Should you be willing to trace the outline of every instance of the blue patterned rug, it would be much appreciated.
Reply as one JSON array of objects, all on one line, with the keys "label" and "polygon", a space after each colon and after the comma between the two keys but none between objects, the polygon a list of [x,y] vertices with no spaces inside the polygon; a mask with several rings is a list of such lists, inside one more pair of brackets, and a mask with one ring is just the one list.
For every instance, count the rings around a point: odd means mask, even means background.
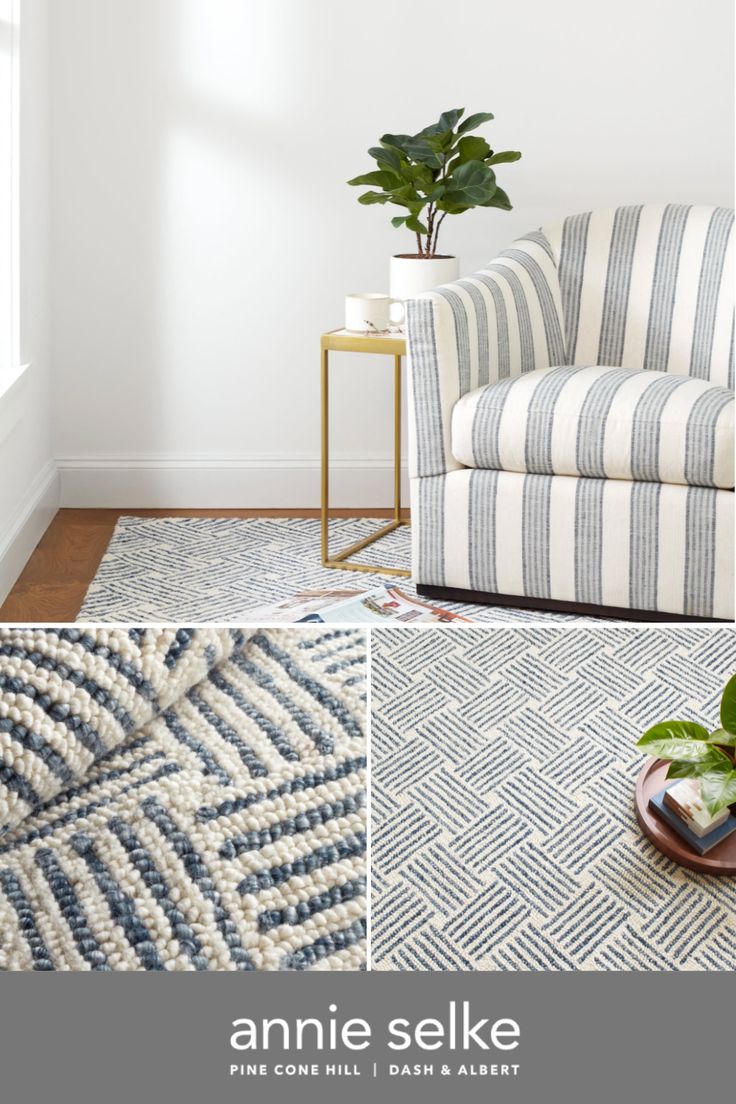
[{"label": "blue patterned rug", "polygon": [[372,633],[372,964],[376,969],[573,970],[733,970],[736,966],[736,879],[697,875],[663,857],[640,832],[634,814],[635,780],[646,757],[633,745],[645,729],[668,716],[716,726],[723,683],[736,671],[736,631],[730,628],[607,628],[464,629],[423,633],[406,628],[384,628]]},{"label": "blue patterned rug", "polygon": [[[238,623],[248,619],[249,611],[275,603],[303,590],[343,588],[366,589],[392,582],[414,597],[416,592],[409,579],[396,580],[387,575],[342,572],[320,566],[320,525],[316,519],[150,518],[133,516],[120,518],[108,548],[86,596],[77,620],[88,622],[149,622],[160,623],[195,622]],[[410,568],[410,531],[403,526],[357,557],[363,562]],[[570,616],[485,606],[441,603],[473,620],[518,622],[580,620]],[[331,550],[339,550],[375,531],[381,522],[374,519],[337,519],[331,523]]]},{"label": "blue patterned rug", "polygon": [[0,629],[0,839],[0,970],[199,971],[358,970],[366,964],[365,645],[363,632],[302,626],[267,630],[115,628]]}]

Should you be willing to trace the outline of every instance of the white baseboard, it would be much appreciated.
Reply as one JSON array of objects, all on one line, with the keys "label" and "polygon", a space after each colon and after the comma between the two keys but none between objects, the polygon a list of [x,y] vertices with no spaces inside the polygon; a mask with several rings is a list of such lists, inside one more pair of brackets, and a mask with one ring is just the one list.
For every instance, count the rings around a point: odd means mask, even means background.
[{"label": "white baseboard", "polygon": [[[320,506],[320,461],[318,456],[292,454],[242,455],[154,456],[62,457],[58,459],[61,506],[84,508],[104,507],[121,509],[148,508],[312,508]],[[366,508],[388,506],[393,499],[393,466],[391,457],[377,455],[363,458],[337,457],[331,461],[330,502],[332,506]],[[408,481],[404,472],[402,482],[402,500],[408,504]]]},{"label": "white baseboard", "polygon": [[4,600],[24,568],[31,554],[46,530],[59,506],[59,478],[55,462],[50,460],[40,471],[30,487],[24,501],[12,518],[0,547],[0,601]]}]

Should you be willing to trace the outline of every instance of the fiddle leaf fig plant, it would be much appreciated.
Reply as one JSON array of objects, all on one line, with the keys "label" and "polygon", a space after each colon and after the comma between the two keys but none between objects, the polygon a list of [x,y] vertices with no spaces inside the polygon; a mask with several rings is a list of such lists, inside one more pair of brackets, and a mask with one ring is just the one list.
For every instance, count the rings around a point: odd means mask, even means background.
[{"label": "fiddle leaf fig plant", "polygon": [[494,152],[484,137],[469,133],[495,117],[486,111],[470,115],[461,122],[465,108],[444,111],[438,121],[414,135],[384,133],[378,145],[367,150],[379,168],[347,181],[350,186],[366,186],[370,189],[357,198],[364,205],[391,203],[404,209],[406,213],[391,218],[392,226],[405,227],[416,235],[417,257],[436,257],[440,227],[448,214],[456,215],[477,207],[493,207],[511,211],[511,204],[506,193],[498,186],[493,166],[519,160],[522,154],[517,151]]},{"label": "fiddle leaf fig plant", "polygon": [[712,816],[736,802],[736,674],[726,684],[722,697],[720,709],[720,727],[711,732],[700,724],[688,721],[664,721],[650,728],[636,744],[648,754],[671,762],[666,778],[697,777],[703,802]]}]

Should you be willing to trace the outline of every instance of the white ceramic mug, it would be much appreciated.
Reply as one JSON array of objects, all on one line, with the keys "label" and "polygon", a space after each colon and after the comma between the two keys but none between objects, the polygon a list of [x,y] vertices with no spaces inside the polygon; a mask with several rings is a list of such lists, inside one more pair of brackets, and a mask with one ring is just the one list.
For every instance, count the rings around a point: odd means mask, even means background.
[{"label": "white ceramic mug", "polygon": [[351,332],[362,333],[385,333],[392,326],[401,326],[404,316],[404,308],[402,303],[383,293],[371,293],[362,292],[345,295],[345,329]]}]

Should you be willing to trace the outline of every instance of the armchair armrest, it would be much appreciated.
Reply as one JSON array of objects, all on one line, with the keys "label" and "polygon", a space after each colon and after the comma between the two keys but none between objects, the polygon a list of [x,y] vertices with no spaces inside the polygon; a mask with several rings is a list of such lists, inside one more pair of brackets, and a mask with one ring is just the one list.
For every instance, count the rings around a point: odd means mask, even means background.
[{"label": "armchair armrest", "polygon": [[554,256],[545,236],[536,232],[519,241],[484,270],[407,302],[407,339],[409,370],[409,472],[411,477],[439,475],[463,467],[451,455],[451,415],[453,406],[464,393],[494,381],[538,368],[566,364],[559,280]]}]

